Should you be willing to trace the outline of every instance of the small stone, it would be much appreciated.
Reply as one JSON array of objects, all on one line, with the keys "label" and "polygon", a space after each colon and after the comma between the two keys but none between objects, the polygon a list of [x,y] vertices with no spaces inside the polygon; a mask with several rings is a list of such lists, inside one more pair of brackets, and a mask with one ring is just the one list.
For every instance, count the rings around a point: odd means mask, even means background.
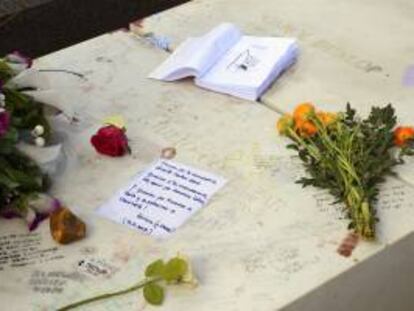
[{"label": "small stone", "polygon": [[68,244],[80,240],[84,238],[86,234],[86,224],[75,215],[67,208],[61,208],[53,212],[50,216],[50,228],[51,234],[54,240],[61,244]]}]

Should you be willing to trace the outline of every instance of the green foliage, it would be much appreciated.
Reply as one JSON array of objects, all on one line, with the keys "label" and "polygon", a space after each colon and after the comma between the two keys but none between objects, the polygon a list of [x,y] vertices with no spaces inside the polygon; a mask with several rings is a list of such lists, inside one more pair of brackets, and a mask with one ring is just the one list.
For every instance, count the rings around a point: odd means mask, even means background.
[{"label": "green foliage", "polygon": [[159,285],[155,283],[150,283],[145,285],[143,289],[143,293],[145,300],[149,303],[153,305],[160,305],[163,303],[164,299],[164,288]]},{"label": "green foliage", "polygon": [[[1,91],[5,96],[5,108],[10,116],[10,125],[8,130],[0,139],[0,208],[7,206],[19,208],[24,208],[24,203],[28,197],[47,190],[49,183],[49,179],[42,172],[36,163],[17,149],[16,147],[19,141],[25,141],[33,144],[33,139],[31,132],[35,126],[39,125],[43,127],[45,133],[41,136],[48,142],[51,135],[51,129],[44,113],[44,105],[36,101],[31,97],[21,92],[21,90],[4,85]],[[5,61],[0,59],[0,80],[5,83],[15,75]]]},{"label": "green foliage", "polygon": [[177,257],[170,259],[165,266],[164,272],[163,273],[163,277],[165,281],[170,282],[179,282],[183,276],[184,276],[188,269],[188,266],[185,260],[184,260],[180,258]]},{"label": "green foliage", "polygon": [[0,80],[4,83],[6,82],[13,77],[13,72],[11,68],[10,68],[4,60],[0,59]]},{"label": "green foliage", "polygon": [[[6,206],[6,204],[20,208],[19,199],[21,197],[27,197],[37,193],[47,191],[48,187],[48,178],[40,169],[34,161],[13,147],[11,147],[11,151],[5,154],[0,152],[0,208]],[[1,151],[5,150],[0,146]]]},{"label": "green foliage", "polygon": [[165,267],[164,261],[162,259],[158,259],[160,260],[157,260],[148,265],[145,271],[145,276],[148,277],[162,277],[164,273]]},{"label": "green foliage", "polygon": [[148,265],[145,270],[145,279],[142,281],[126,289],[120,290],[115,292],[103,294],[76,302],[57,309],[57,311],[66,311],[101,300],[129,293],[143,288],[143,294],[144,298],[149,304],[156,305],[160,305],[163,303],[165,296],[165,289],[163,286],[165,282],[169,283],[174,280],[178,283],[184,283],[190,280],[183,280],[184,275],[188,272],[192,275],[189,270],[189,265],[183,257],[178,256],[171,259],[165,264],[162,259],[156,260]]},{"label": "green foliage", "polygon": [[11,115],[11,121],[12,127],[20,131],[26,132],[30,132],[35,126],[39,125],[43,126],[45,133],[43,136],[47,142],[50,138],[51,134],[51,129],[49,123],[46,118],[44,112],[44,105],[36,101],[31,97],[20,92],[19,90],[7,88],[4,88],[2,92],[3,92],[6,97],[6,109]]},{"label": "green foliage", "polygon": [[188,263],[183,259],[179,257],[174,257],[165,264],[162,259],[157,260],[148,265],[145,270],[145,275],[148,279],[153,281],[148,283],[144,288],[143,294],[147,302],[154,305],[158,305],[162,304],[164,297],[164,290],[160,283],[160,282],[175,283],[179,283],[187,272],[188,270]]}]

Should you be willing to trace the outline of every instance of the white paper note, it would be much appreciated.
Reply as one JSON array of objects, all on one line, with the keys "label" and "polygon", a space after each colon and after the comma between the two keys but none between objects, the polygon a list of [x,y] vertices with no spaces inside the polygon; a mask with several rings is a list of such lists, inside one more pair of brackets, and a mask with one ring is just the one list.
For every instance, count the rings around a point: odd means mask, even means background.
[{"label": "white paper note", "polygon": [[143,172],[133,179],[129,186],[121,190],[108,202],[98,209],[98,214],[117,222],[128,226],[145,234],[160,238],[166,237],[174,232],[192,215],[205,205],[210,199],[226,182],[224,178],[181,164],[172,161],[160,159]]}]

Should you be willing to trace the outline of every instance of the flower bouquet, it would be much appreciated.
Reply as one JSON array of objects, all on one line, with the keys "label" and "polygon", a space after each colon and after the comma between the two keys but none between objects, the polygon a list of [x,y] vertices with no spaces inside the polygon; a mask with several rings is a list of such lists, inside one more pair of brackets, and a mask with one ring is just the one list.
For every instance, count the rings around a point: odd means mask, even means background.
[{"label": "flower bouquet", "polygon": [[18,144],[25,143],[42,147],[48,144],[51,138],[52,131],[44,111],[44,105],[25,93],[25,91],[34,89],[20,87],[13,83],[13,79],[31,66],[31,60],[16,52],[0,59],[0,215],[6,218],[21,217],[26,219],[30,230],[35,229],[40,221],[47,217],[49,213],[60,207],[59,201],[45,194],[50,186],[49,177],[44,173],[35,161],[21,151]]},{"label": "flower bouquet", "polygon": [[375,239],[375,225],[378,220],[376,216],[375,205],[379,192],[379,184],[385,181],[385,176],[394,174],[393,168],[397,165],[403,163],[403,155],[414,155],[414,127],[396,127],[397,123],[394,109],[391,105],[381,108],[373,107],[368,117],[364,120],[358,117],[355,110],[348,104],[345,112],[333,113],[319,111],[310,103],[304,103],[297,106],[292,115],[284,115],[276,122],[279,133],[290,138],[292,143],[287,147],[296,151],[304,166],[308,175],[297,181],[305,187],[310,185],[328,190],[336,199],[336,203],[344,203],[346,213],[350,220],[349,228],[354,230],[356,234],[367,240]]}]

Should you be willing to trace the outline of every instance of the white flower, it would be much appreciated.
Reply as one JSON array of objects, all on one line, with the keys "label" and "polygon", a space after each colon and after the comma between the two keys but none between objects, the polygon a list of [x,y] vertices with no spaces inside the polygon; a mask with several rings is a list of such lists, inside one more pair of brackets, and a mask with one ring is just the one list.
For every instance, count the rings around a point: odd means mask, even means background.
[{"label": "white flower", "polygon": [[27,225],[30,231],[34,230],[36,227],[37,226],[36,221],[36,215],[35,211],[28,207],[25,213],[23,218],[24,218],[27,223]]},{"label": "white flower", "polygon": [[7,55],[6,54],[5,60],[10,68],[12,69],[15,74],[18,74],[23,71],[31,67],[32,65],[32,60],[24,55],[17,51],[14,52]]},{"label": "white flower", "polygon": [[35,212],[48,215],[61,207],[61,205],[60,201],[46,194],[41,193],[36,196],[36,197],[29,200],[29,205]]},{"label": "white flower", "polygon": [[32,135],[36,137],[41,136],[43,135],[45,131],[43,126],[41,125],[36,125],[32,131]]},{"label": "white flower", "polygon": [[36,146],[40,147],[44,147],[46,142],[44,138],[42,137],[36,137],[34,141]]}]

